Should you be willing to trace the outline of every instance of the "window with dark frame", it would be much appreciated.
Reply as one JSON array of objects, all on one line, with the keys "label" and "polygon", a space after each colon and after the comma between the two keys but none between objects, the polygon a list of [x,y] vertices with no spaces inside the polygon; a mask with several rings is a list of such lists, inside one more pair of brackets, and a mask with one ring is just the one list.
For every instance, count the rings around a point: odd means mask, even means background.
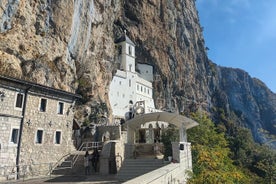
[{"label": "window with dark frame", "polygon": [[24,95],[20,93],[18,93],[16,99],[16,105],[14,105],[18,108],[22,108],[23,104],[23,99]]},{"label": "window with dark frame", "polygon": [[17,144],[18,142],[19,129],[17,128],[13,128],[12,130],[11,141],[12,143]]},{"label": "window with dark frame", "polygon": [[37,130],[36,138],[36,142],[37,144],[41,144],[42,143],[43,135],[43,130]]},{"label": "window with dark frame", "polygon": [[46,111],[47,99],[43,99],[42,97],[40,104],[40,110],[41,112],[45,112]]},{"label": "window with dark frame", "polygon": [[61,142],[61,131],[56,131],[55,136],[55,144],[60,144]]},{"label": "window with dark frame", "polygon": [[64,104],[65,103],[59,102],[58,105],[58,114],[63,114]]}]

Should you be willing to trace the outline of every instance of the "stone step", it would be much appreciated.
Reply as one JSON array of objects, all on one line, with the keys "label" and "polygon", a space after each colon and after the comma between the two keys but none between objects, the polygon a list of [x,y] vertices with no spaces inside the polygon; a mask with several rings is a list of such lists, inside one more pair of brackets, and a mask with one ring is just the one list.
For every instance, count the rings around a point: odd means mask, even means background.
[{"label": "stone step", "polygon": [[126,181],[130,179],[134,178],[152,171],[157,169],[166,165],[167,164],[164,164],[163,160],[155,159],[144,158],[142,159],[128,159],[124,160],[123,164],[120,170],[117,175],[117,178],[121,181]]}]

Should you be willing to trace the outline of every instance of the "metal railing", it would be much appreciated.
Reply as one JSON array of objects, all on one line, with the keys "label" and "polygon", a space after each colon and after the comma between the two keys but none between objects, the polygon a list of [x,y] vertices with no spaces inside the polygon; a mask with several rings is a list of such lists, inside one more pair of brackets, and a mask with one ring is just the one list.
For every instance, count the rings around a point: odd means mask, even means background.
[{"label": "metal railing", "polygon": [[72,160],[72,167],[74,166],[79,157],[80,156],[79,151],[84,152],[82,151],[87,151],[95,148],[98,149],[102,148],[102,143],[100,142],[83,142],[82,144],[77,151],[78,154],[75,154]]},{"label": "metal railing", "polygon": [[[91,150],[95,148],[100,149],[102,148],[102,142],[83,142],[77,151],[73,152],[74,153],[69,153],[60,158],[57,162],[42,163],[38,163],[25,165],[14,165],[0,166],[0,182],[3,180],[8,180],[15,179],[13,180],[22,179],[24,180],[27,177],[31,177],[50,176],[51,178],[51,174],[54,170],[58,170],[70,168],[72,169],[75,164],[77,161],[80,155],[83,155],[83,152],[86,151]],[[71,154],[75,154],[74,155],[71,160],[66,160]],[[63,164],[63,166],[62,167],[62,163],[69,163],[67,164]]]},{"label": "metal railing", "polygon": [[[52,169],[49,174],[50,174],[54,171],[66,169],[72,169],[73,167],[76,163],[79,158],[80,155],[83,155],[83,152],[86,151],[96,148],[98,149],[102,148],[102,143],[100,142],[83,142],[79,148],[78,149],[78,150],[72,153],[65,155],[58,161],[53,165]],[[71,160],[66,160],[70,155],[74,155]]]}]

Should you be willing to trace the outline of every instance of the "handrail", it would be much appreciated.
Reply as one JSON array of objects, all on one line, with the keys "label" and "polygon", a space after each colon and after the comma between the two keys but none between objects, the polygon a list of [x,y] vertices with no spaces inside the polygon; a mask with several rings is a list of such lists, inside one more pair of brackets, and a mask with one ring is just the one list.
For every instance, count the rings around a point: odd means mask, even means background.
[{"label": "handrail", "polygon": [[[19,178],[17,177],[23,177],[23,181],[26,176],[30,175],[31,176],[37,176],[42,175],[49,176],[55,170],[70,168],[72,169],[74,165],[78,159],[81,154],[77,152],[81,151],[85,151],[90,150],[94,148],[98,148],[98,149],[102,147],[101,142],[83,142],[79,149],[74,153],[78,153],[71,159],[73,160],[67,161],[64,159],[75,152],[67,153],[68,154],[62,156],[57,162],[39,163],[34,164],[16,165],[12,165],[0,166],[0,177],[5,177],[7,180],[12,178],[17,179]],[[56,168],[64,162],[68,162],[70,166],[66,166],[61,168]]]},{"label": "handrail", "polygon": [[[100,144],[100,142],[83,142],[77,151],[77,152],[80,151],[87,151],[89,149],[97,148],[97,149],[101,147]],[[78,159],[80,154],[76,154],[76,156],[75,154],[72,160],[72,167],[73,167]],[[91,146],[88,145],[92,144],[91,145]]]},{"label": "handrail", "polygon": [[[62,156],[57,162],[41,163],[34,164],[16,165],[12,165],[0,166],[0,176],[6,177],[7,180],[11,176],[15,177],[13,178],[18,180],[18,176],[23,176],[24,180],[24,177],[30,175],[35,176],[44,175],[50,175],[54,169],[55,170],[57,166],[64,162],[66,162],[70,163],[70,168],[72,168],[78,159],[80,154],[79,151],[86,151],[95,148],[100,149],[102,146],[101,142],[83,142],[82,144],[76,152],[75,150],[76,156],[75,154],[71,161],[65,161],[66,157],[67,157],[75,152],[67,153],[68,154]],[[34,170],[33,167],[38,167]],[[20,168],[18,173],[17,168]],[[68,165],[67,168],[69,168]]]},{"label": "handrail", "polygon": [[67,154],[62,156],[58,161],[53,164],[55,165],[52,165],[52,167],[48,173],[46,174],[50,174],[54,169],[52,168],[55,168],[63,162],[64,162],[65,159],[64,158],[69,156],[72,154],[70,153]]}]

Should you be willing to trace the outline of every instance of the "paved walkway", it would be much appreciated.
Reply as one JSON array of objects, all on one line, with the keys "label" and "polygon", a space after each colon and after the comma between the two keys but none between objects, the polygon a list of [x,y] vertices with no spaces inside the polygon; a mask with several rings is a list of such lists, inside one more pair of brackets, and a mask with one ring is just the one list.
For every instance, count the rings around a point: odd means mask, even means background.
[{"label": "paved walkway", "polygon": [[0,182],[2,184],[2,183],[7,184],[45,184],[49,183],[58,184],[101,184],[119,184],[120,182],[116,179],[116,175],[110,175],[92,174],[94,175],[84,176],[86,175],[72,176],[67,176],[69,175],[63,176],[57,176],[53,175],[48,177],[43,178],[31,179],[22,180],[14,181],[16,180]]}]

